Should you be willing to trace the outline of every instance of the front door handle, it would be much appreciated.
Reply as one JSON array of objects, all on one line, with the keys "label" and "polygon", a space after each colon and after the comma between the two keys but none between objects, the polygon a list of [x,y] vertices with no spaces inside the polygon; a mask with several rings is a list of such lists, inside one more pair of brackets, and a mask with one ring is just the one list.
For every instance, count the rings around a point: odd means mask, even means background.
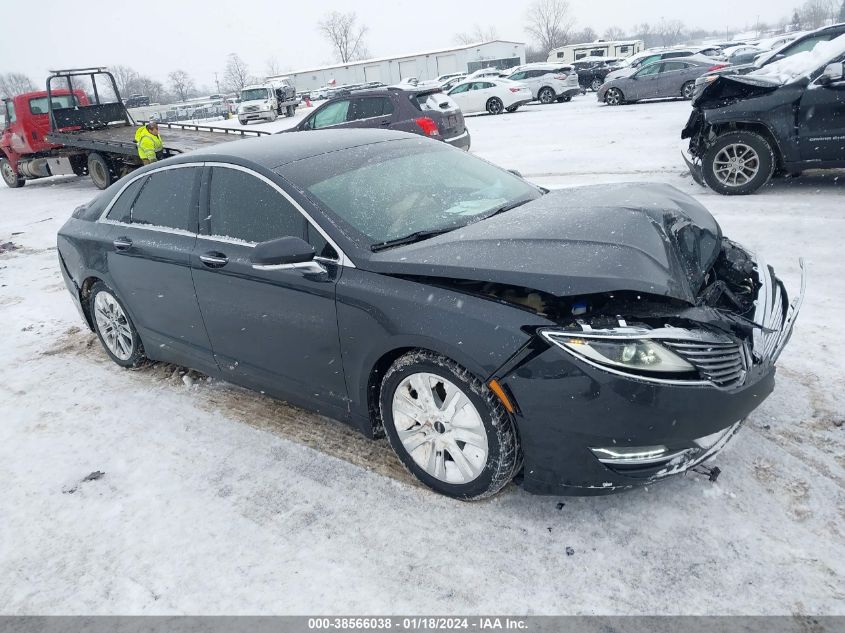
[{"label": "front door handle", "polygon": [[219,268],[225,266],[228,262],[228,257],[224,254],[217,252],[208,252],[200,255],[200,259],[203,263],[205,265],[210,268]]},{"label": "front door handle", "polygon": [[116,251],[126,251],[132,247],[132,240],[126,237],[119,237],[113,241],[113,245]]}]

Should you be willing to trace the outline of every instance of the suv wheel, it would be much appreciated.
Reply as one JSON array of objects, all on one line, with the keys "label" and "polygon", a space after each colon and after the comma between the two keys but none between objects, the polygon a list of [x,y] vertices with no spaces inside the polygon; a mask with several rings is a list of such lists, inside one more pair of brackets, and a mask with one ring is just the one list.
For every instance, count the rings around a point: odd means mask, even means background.
[{"label": "suv wheel", "polygon": [[607,105],[614,106],[621,105],[624,101],[624,96],[620,89],[613,87],[608,89],[605,95],[605,101]]},{"label": "suv wheel", "polygon": [[425,485],[439,493],[462,500],[478,499],[493,495],[512,480],[522,463],[518,437],[512,421],[500,402],[479,379],[450,359],[432,352],[418,350],[407,354],[398,359],[385,375],[380,394],[380,408],[386,434],[394,450],[407,469]]},{"label": "suv wheel", "polygon": [[603,83],[600,79],[596,77],[597,78],[593,78],[592,83],[591,81],[590,87],[592,90],[597,92],[600,88]]},{"label": "suv wheel", "polygon": [[486,105],[486,109],[488,113],[492,115],[496,115],[501,114],[504,110],[503,102],[497,97],[494,97],[489,99]]},{"label": "suv wheel", "polygon": [[702,156],[702,168],[704,180],[711,189],[725,195],[739,195],[752,193],[768,182],[774,172],[775,158],[771,145],[765,138],[756,132],[746,131],[739,131],[720,135]]},{"label": "suv wheel", "polygon": [[538,99],[541,103],[546,104],[550,104],[554,101],[556,97],[555,93],[553,89],[549,87],[544,87],[539,91],[538,95]]},{"label": "suv wheel", "polygon": [[0,173],[2,173],[2,177],[7,186],[11,188],[19,188],[25,184],[25,178],[22,177],[15,173],[9,161],[5,157],[0,159]]},{"label": "suv wheel", "polygon": [[693,81],[689,81],[684,83],[681,90],[681,96],[686,100],[691,100],[693,96],[695,85]]}]

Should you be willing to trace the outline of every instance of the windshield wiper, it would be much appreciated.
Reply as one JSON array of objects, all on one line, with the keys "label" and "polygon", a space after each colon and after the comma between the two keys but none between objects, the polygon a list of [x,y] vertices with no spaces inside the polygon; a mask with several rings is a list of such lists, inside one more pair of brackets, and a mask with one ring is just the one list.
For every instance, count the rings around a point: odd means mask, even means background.
[{"label": "windshield wiper", "polygon": [[394,247],[418,242],[453,230],[460,227],[450,226],[450,227],[431,230],[419,231],[410,234],[406,236],[373,244],[370,248],[372,252],[377,252]]},{"label": "windshield wiper", "polygon": [[486,219],[513,209],[533,200],[533,198],[525,198],[504,205],[497,208],[485,215],[482,219]]}]

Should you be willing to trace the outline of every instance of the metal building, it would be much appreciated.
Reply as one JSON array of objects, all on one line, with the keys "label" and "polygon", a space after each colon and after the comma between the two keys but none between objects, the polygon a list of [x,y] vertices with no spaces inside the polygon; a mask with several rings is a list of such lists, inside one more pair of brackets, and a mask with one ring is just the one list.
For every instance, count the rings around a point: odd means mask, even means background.
[{"label": "metal building", "polygon": [[379,58],[308,69],[297,70],[282,74],[277,77],[288,77],[298,91],[310,91],[330,84],[339,85],[372,82],[380,82],[390,85],[410,77],[415,77],[421,81],[435,78],[440,75],[455,72],[470,72],[485,67],[509,68],[525,62],[525,43],[502,40],[494,40],[475,44],[404,55]]}]

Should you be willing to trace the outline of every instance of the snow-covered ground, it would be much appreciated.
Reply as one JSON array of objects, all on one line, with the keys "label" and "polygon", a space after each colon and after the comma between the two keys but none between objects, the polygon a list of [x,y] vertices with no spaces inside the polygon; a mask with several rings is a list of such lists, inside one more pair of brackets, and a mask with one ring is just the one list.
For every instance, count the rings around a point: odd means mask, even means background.
[{"label": "snow-covered ground", "polygon": [[[97,193],[88,179],[64,178],[33,182],[18,190],[0,189],[0,244],[10,241],[21,247],[0,257],[0,613],[96,614],[245,613],[405,613],[754,614],[845,613],[845,395],[845,356],[843,246],[845,235],[845,173],[809,174],[795,181],[777,181],[753,196],[728,198],[703,190],[686,175],[678,152],[679,132],[690,110],[686,102],[647,103],[617,108],[600,107],[589,94],[568,104],[525,107],[513,115],[469,117],[475,153],[549,187],[635,179],[668,182],[696,196],[713,211],[729,236],[763,253],[793,289],[797,287],[799,254],[806,258],[810,276],[807,298],[794,335],[781,360],[777,388],[715,462],[724,471],[716,485],[695,474],[629,493],[599,498],[531,497],[512,485],[488,502],[465,504],[442,498],[413,483],[383,441],[369,442],[340,424],[166,364],[126,372],[110,362],[75,313],[57,268],[54,234],[74,207]],[[303,116],[298,117],[252,128],[282,129]]]}]

